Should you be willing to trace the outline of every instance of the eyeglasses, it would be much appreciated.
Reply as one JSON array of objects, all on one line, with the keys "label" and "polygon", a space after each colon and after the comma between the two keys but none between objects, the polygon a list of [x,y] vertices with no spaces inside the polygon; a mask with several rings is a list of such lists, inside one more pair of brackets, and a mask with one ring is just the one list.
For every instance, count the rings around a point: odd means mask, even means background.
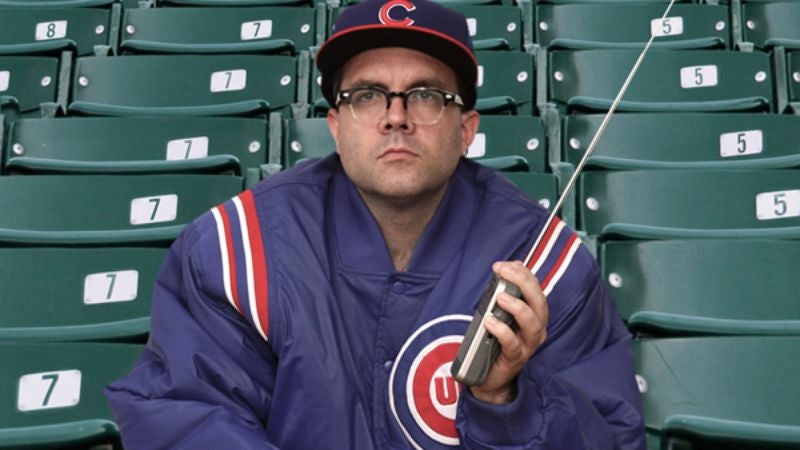
[{"label": "eyeglasses", "polygon": [[454,93],[435,88],[425,87],[417,87],[401,92],[388,91],[377,87],[358,87],[341,91],[337,94],[336,101],[337,106],[342,102],[348,103],[353,119],[365,124],[375,124],[381,121],[385,116],[386,111],[390,108],[392,99],[396,97],[402,98],[404,107],[408,114],[411,121],[419,125],[433,125],[439,122],[445,109],[451,102],[463,108],[464,104],[460,96]]}]

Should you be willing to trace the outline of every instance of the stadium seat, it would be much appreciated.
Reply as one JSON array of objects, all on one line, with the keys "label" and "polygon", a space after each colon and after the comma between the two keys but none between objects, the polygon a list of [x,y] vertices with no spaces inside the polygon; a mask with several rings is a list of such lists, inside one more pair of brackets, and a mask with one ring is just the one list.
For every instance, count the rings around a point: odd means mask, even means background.
[{"label": "stadium seat", "polygon": [[124,16],[120,48],[123,52],[146,53],[173,53],[194,54],[217,53],[294,53],[320,44],[317,40],[315,9],[294,7],[226,7],[222,8],[152,8],[127,10]]},{"label": "stadium seat", "polygon": [[150,243],[159,245],[171,242],[185,225],[215,205],[241,192],[244,183],[240,177],[220,175],[150,175],[124,176],[91,175],[79,176],[42,175],[38,176],[0,176],[0,210],[8,212],[0,215],[0,243],[15,244],[61,245]]},{"label": "stadium seat", "polygon": [[[788,115],[750,113],[638,113],[614,115],[587,163],[591,167],[622,170],[639,169],[690,168],[704,169],[719,168],[746,168],[755,169],[800,168],[800,154],[797,150],[797,144],[800,140],[800,117]],[[566,162],[576,165],[583,156],[602,120],[602,115],[588,114],[584,115],[570,115],[565,118],[563,133],[563,146]]]},{"label": "stadium seat", "polygon": [[119,433],[102,391],[106,385],[128,373],[144,347],[132,344],[86,343],[29,343],[25,344],[0,344],[0,358],[4,362],[0,376],[0,448],[15,449],[52,448],[120,450]]},{"label": "stadium seat", "polygon": [[178,117],[142,118],[76,117],[60,119],[24,119],[10,125],[8,143],[5,147],[6,170],[11,173],[58,174],[101,174],[194,173],[232,173],[245,176],[249,168],[258,169],[267,162],[267,125],[264,120],[253,118],[206,117],[188,118]]},{"label": "stadium seat", "polygon": [[124,247],[84,248],[16,247],[0,249],[0,311],[0,341],[34,341],[115,340],[123,339],[143,341],[149,330],[150,298],[152,286],[165,253],[164,248]]},{"label": "stadium seat", "polygon": [[521,172],[502,172],[503,175],[518,187],[531,199],[535,200],[542,206],[547,209],[555,205],[558,195],[557,179],[553,174]]},{"label": "stadium seat", "polygon": [[0,7],[32,7],[36,8],[40,7],[44,8],[61,7],[100,7],[109,6],[118,1],[119,0],[0,0]]},{"label": "stadium seat", "polygon": [[787,449],[800,447],[800,424],[797,419],[797,406],[800,402],[800,359],[793,357],[800,346],[800,336],[752,337],[716,337],[642,340],[634,342],[637,379],[642,395],[647,432],[661,439],[661,449]]},{"label": "stadium seat", "polygon": [[[629,4],[613,3],[570,4],[544,4],[537,6],[535,31],[536,41],[540,46],[552,48],[580,49],[621,48],[641,49],[651,36],[651,30],[656,36],[651,47],[674,49],[729,49],[731,31],[728,18],[729,12],[727,6],[688,4],[675,4],[666,19],[661,21],[665,6],[659,3]],[[620,27],[621,19],[626,23]]]},{"label": "stadium seat", "polygon": [[651,170],[644,171],[608,172],[600,171],[584,172],[579,180],[581,229],[591,235],[612,236],[618,235],[636,238],[734,238],[755,237],[800,238],[800,170]]},{"label": "stadium seat", "polygon": [[763,50],[779,46],[791,49],[800,49],[800,28],[798,24],[800,20],[800,3],[788,1],[790,2],[745,2],[742,6],[742,12],[744,24],[742,28],[744,40],[751,43],[757,48]]},{"label": "stadium seat", "polygon": [[484,114],[510,114],[531,115],[534,111],[534,62],[531,54],[521,52],[477,51],[476,55],[478,62],[478,98],[475,109]]},{"label": "stadium seat", "polygon": [[305,119],[288,120],[286,123],[286,131],[284,137],[284,163],[287,168],[292,167],[301,162],[307,159],[326,156],[336,151],[335,143],[331,135],[327,124],[327,120],[323,118],[309,118]]},{"label": "stadium seat", "polygon": [[601,244],[599,257],[602,269],[618,311],[632,332],[659,335],[759,334],[789,334],[800,335],[800,304],[797,300],[797,294],[800,290],[800,278],[794,276],[800,257],[800,241],[760,239],[722,239],[712,240],[696,239],[691,240],[635,241],[609,241]]},{"label": "stadium seat", "polygon": [[157,0],[158,6],[170,7],[173,6],[190,6],[213,7],[217,6],[224,7],[255,6],[295,6],[310,5],[314,3],[309,0]]},{"label": "stadium seat", "polygon": [[519,50],[522,46],[523,29],[522,20],[522,8],[515,6],[481,5],[462,5],[454,4],[449,6],[463,14],[466,18],[470,36],[473,40],[473,46],[475,50]]},{"label": "stadium seat", "polygon": [[[648,53],[619,106],[619,112],[669,112],[768,111],[774,108],[772,75],[769,54],[706,50],[680,51],[655,49]],[[563,109],[570,111],[604,111],[608,110],[640,53],[639,50],[606,50],[550,51],[549,84],[549,98]]]},{"label": "stadium seat", "polygon": [[56,54],[63,50],[75,51],[79,55],[92,55],[96,46],[109,48],[111,44],[109,38],[112,27],[111,18],[111,10],[99,8],[29,8],[3,8],[0,14],[0,47],[0,54]]},{"label": "stadium seat", "polygon": [[546,153],[547,149],[544,129],[541,119],[531,116],[525,116],[483,115],[481,119],[479,129],[472,144],[469,148],[466,156],[488,166],[505,171],[546,172]]},{"label": "stadium seat", "polygon": [[69,111],[74,114],[127,116],[142,115],[230,115],[245,116],[287,110],[296,99],[297,79],[297,58],[288,56],[236,55],[144,55],[112,57],[84,57],[77,60],[73,88],[73,101],[69,106]]},{"label": "stadium seat", "polygon": [[59,59],[54,57],[30,56],[0,56],[0,107],[4,110],[15,110],[17,114],[26,117],[36,116],[42,114],[44,110],[55,110],[60,100],[59,91]]},{"label": "stadium seat", "polygon": [[788,88],[789,104],[794,114],[800,114],[800,51],[787,52]]}]

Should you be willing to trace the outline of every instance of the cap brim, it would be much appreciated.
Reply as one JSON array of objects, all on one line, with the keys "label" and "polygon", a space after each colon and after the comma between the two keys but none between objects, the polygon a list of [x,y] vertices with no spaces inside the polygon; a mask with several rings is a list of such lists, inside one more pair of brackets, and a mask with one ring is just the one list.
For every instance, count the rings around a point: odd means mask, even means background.
[{"label": "cap brim", "polygon": [[[318,51],[316,63],[322,75],[322,93],[333,106],[335,95],[331,83],[330,76],[352,57],[364,51],[376,48],[391,47],[403,47],[426,53],[450,66],[463,83],[465,88],[474,90],[477,79],[477,62],[472,52],[459,42],[448,36],[426,28],[407,26],[367,25],[349,29],[330,38]],[[474,105],[474,92],[464,99],[468,110]]]}]

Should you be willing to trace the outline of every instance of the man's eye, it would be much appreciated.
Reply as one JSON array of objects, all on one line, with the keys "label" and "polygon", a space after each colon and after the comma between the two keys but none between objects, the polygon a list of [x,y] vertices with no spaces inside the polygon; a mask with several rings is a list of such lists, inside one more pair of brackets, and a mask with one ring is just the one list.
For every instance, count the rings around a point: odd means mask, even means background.
[{"label": "man's eye", "polygon": [[378,94],[373,91],[361,91],[354,94],[354,101],[360,103],[368,103],[373,101],[378,98]]}]

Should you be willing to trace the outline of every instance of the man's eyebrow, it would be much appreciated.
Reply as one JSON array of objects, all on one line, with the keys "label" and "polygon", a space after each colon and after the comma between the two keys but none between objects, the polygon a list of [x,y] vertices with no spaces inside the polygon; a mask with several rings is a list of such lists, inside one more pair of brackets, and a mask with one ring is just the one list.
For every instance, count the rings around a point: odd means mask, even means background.
[{"label": "man's eyebrow", "polygon": [[[421,87],[429,87],[442,89],[446,89],[445,87],[446,83],[442,80],[434,77],[429,78],[422,78],[413,81],[406,89]],[[385,83],[370,79],[366,78],[362,79],[359,79],[352,83],[348,89],[370,87],[377,87],[388,91],[389,89]]]}]

